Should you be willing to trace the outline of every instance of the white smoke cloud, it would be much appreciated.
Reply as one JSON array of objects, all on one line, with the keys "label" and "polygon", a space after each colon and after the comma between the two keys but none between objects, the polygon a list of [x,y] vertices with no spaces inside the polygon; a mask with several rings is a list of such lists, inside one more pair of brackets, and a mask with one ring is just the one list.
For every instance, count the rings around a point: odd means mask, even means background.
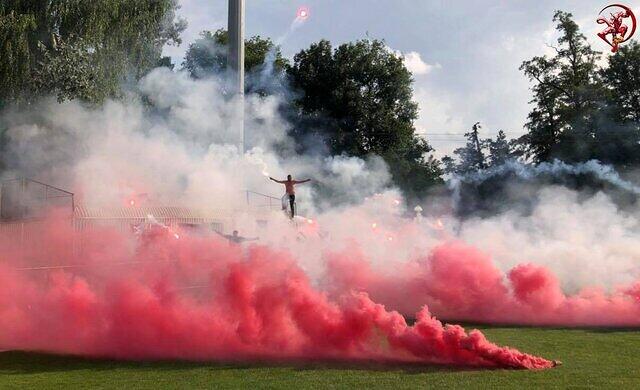
[{"label": "white smoke cloud", "polygon": [[[280,97],[248,95],[245,102],[245,126],[250,149],[246,155],[238,151],[235,103],[225,93],[225,82],[215,77],[193,80],[184,72],[174,72],[166,68],[157,68],[139,82],[139,93],[154,105],[150,108],[140,97],[130,96],[126,102],[110,101],[99,107],[89,107],[76,102],[57,103],[53,100],[43,100],[27,111],[12,111],[3,116],[3,121],[8,124],[11,175],[32,177],[70,189],[78,194],[80,202],[95,205],[119,206],[125,197],[135,193],[150,193],[155,202],[166,204],[181,204],[201,208],[237,208],[243,206],[245,189],[279,197],[283,191],[282,186],[271,182],[265,176],[269,175],[283,179],[288,173],[297,178],[307,176],[322,184],[336,195],[331,199],[354,203],[390,184],[389,174],[383,159],[373,158],[366,161],[353,157],[328,157],[291,155],[281,160],[272,149],[274,144],[285,145],[292,142],[287,137],[289,126],[278,113]],[[320,194],[315,194],[311,186],[300,186],[300,202],[310,211],[323,202]]]},{"label": "white smoke cloud", "polygon": [[[292,154],[283,159],[271,149],[274,142],[287,142],[287,124],[278,113],[278,98],[247,97],[246,120],[253,147],[246,155],[239,152],[229,125],[234,119],[232,105],[224,94],[224,83],[217,79],[191,80],[184,74],[158,68],[140,82],[140,92],[153,103],[152,109],[139,98],[131,97],[125,102],[110,101],[99,107],[88,107],[76,102],[59,103],[45,99],[27,112],[7,112],[2,119],[8,126],[11,176],[26,175],[75,191],[81,204],[117,207],[132,193],[148,193],[151,201],[165,205],[182,205],[200,209],[225,209],[243,233],[260,235],[262,243],[291,251],[311,275],[320,280],[324,267],[323,254],[354,244],[378,268],[392,273],[446,241],[459,239],[485,250],[503,271],[524,261],[545,265],[557,274],[564,288],[573,291],[585,286],[612,287],[638,278],[640,253],[634,244],[640,239],[637,216],[621,211],[604,193],[585,198],[573,191],[552,187],[543,190],[533,211],[525,217],[514,211],[494,217],[460,222],[450,215],[440,215],[444,226],[442,232],[429,212],[433,199],[423,205],[427,213],[422,221],[413,221],[413,205],[404,205],[401,193],[391,185],[391,178],[386,165],[379,156],[366,159],[343,156],[304,156]],[[283,179],[288,173],[299,179],[310,177],[322,186],[300,185],[297,192],[300,212],[311,220],[311,232],[302,231],[278,212],[269,217],[269,229],[261,230],[247,205],[244,191],[248,189],[280,198],[284,191],[282,186],[267,180],[264,174]]]},{"label": "white smoke cloud", "polygon": [[530,215],[524,216],[511,212],[495,217],[468,221],[463,224],[460,236],[463,240],[474,245],[492,255],[496,264],[505,271],[521,263],[529,262],[547,267],[557,275],[566,291],[575,292],[586,286],[599,286],[610,289],[633,282],[640,274],[640,248],[635,244],[640,237],[638,217],[620,211],[607,196],[601,193],[582,201],[578,193],[563,188],[551,187],[541,191],[539,202]]}]

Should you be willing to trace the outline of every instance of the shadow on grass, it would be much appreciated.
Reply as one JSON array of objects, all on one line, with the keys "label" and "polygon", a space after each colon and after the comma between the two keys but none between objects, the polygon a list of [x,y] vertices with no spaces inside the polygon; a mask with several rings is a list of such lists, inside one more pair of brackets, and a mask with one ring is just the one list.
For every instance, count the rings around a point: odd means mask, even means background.
[{"label": "shadow on grass", "polygon": [[215,362],[209,361],[177,361],[173,360],[139,361],[117,360],[31,352],[13,351],[0,352],[0,375],[31,374],[81,370],[104,371],[114,370],[155,371],[184,371],[203,368],[210,370],[249,370],[267,368],[275,368],[292,369],[298,371],[338,370],[387,371],[400,371],[406,374],[423,374],[449,372],[478,371],[492,370],[486,368],[439,365],[435,364],[429,365],[422,363],[406,363],[363,360],[346,361],[324,360],[291,360],[269,361],[260,360]]}]

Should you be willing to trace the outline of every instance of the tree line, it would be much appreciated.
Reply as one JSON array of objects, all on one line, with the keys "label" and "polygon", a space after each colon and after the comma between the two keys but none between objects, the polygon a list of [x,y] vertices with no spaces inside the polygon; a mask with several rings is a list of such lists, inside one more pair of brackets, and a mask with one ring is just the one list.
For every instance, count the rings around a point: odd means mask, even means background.
[{"label": "tree line", "polygon": [[554,52],[552,56],[538,56],[523,62],[520,68],[532,83],[532,109],[525,124],[526,134],[519,138],[508,141],[501,130],[495,139],[481,139],[477,130],[478,123],[466,134],[467,142],[465,146],[454,151],[455,158],[449,157],[443,159],[444,167],[447,172],[462,174],[502,164],[507,160],[519,160],[534,164],[556,160],[573,163],[595,160],[612,165],[623,171],[637,165],[640,161],[640,44],[632,40],[627,43],[614,55],[608,57],[604,66],[597,66],[602,54],[592,49],[569,12],[557,11],[553,17],[559,36],[556,44],[551,46]]},{"label": "tree line", "polygon": [[[442,183],[445,173],[461,174],[489,168],[515,158],[533,164],[556,159],[573,162],[595,159],[623,168],[631,167],[640,157],[640,44],[631,41],[609,58],[606,67],[596,65],[600,55],[590,47],[569,13],[559,11],[553,16],[560,34],[553,56],[540,56],[524,62],[520,68],[532,83],[532,110],[525,125],[526,135],[509,141],[502,130],[495,139],[482,139],[481,123],[474,124],[466,135],[468,143],[440,161],[432,156],[433,149],[425,138],[417,134],[414,123],[418,115],[418,107],[413,98],[412,75],[405,66],[402,56],[391,51],[382,40],[364,39],[334,47],[328,40],[321,40],[300,51],[290,60],[283,57],[278,46],[269,38],[255,36],[245,40],[247,81],[246,91],[260,95],[283,94],[281,112],[291,123],[290,134],[296,141],[296,152],[341,154],[358,157],[381,156],[387,162],[394,181],[410,197],[419,197],[435,185]],[[130,86],[158,65],[188,72],[194,79],[225,73],[227,34],[225,30],[203,31],[200,38],[190,44],[181,65],[161,56],[164,45],[179,44],[187,22],[176,17],[177,0],[159,0],[151,2],[116,0],[72,1],[5,0],[0,5],[0,107],[28,103],[43,96],[56,96],[59,101],[77,100],[90,104],[99,104],[106,99],[120,99]]]}]

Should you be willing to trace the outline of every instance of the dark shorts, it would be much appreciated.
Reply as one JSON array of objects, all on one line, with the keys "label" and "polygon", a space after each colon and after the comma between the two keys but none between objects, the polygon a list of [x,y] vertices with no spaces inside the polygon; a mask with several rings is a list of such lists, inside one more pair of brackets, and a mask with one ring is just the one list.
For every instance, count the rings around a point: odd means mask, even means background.
[{"label": "dark shorts", "polygon": [[294,210],[295,204],[295,194],[289,194],[289,199],[291,215],[291,217],[292,219],[295,214],[295,208]]}]

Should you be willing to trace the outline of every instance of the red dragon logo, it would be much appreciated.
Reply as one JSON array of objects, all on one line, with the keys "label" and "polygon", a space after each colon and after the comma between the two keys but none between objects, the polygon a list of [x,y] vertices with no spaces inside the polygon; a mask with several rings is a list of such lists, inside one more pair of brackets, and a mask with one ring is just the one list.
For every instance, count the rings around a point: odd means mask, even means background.
[{"label": "red dragon logo", "polygon": [[[636,17],[630,8],[624,5],[618,4],[611,4],[601,10],[597,19],[597,24],[606,24],[606,28],[601,32],[597,34],[599,37],[612,47],[611,51],[615,53],[618,49],[619,45],[629,40],[634,35],[636,28]],[[629,28],[622,20],[626,18],[630,18],[632,23],[631,31],[629,35],[626,35]],[[601,16],[606,9],[617,8],[615,12],[610,12],[610,17]],[[611,34],[611,41],[607,38]]]}]

